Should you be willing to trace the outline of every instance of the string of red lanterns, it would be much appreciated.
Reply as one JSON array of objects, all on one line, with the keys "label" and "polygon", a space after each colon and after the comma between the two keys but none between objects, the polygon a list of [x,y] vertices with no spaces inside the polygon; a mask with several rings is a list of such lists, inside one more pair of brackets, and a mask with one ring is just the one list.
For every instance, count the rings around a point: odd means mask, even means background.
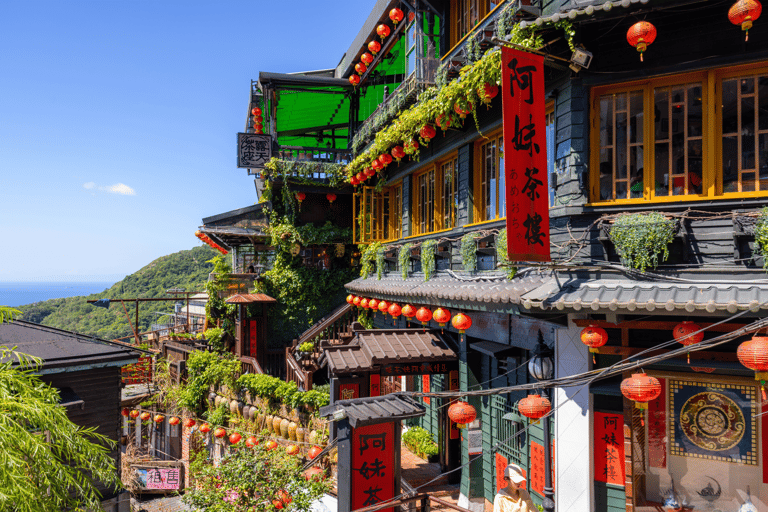
[{"label": "string of red lanterns", "polygon": [[198,230],[195,232],[195,236],[199,238],[203,242],[213,248],[217,250],[224,255],[228,254],[228,251],[216,243],[206,235]]}]

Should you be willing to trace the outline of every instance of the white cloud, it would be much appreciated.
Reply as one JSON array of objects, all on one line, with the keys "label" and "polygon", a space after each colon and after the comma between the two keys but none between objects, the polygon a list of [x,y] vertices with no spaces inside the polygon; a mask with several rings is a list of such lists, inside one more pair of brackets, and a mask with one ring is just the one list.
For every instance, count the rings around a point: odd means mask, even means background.
[{"label": "white cloud", "polygon": [[113,185],[109,186],[98,186],[93,182],[88,182],[83,184],[83,188],[90,190],[97,190],[105,192],[123,195],[136,195],[135,190],[129,186],[122,183],[117,183]]}]

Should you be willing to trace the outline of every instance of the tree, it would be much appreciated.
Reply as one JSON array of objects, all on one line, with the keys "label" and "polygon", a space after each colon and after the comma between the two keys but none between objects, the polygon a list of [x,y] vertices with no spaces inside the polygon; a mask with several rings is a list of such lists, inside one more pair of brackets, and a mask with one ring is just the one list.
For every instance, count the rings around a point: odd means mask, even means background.
[{"label": "tree", "polygon": [[[19,512],[33,512],[58,511],[79,507],[94,510],[100,509],[100,496],[94,481],[117,488],[121,486],[114,462],[110,455],[112,441],[89,428],[83,428],[70,421],[64,408],[60,406],[58,392],[34,374],[41,360],[0,345],[0,510]],[[0,305],[0,323],[8,322],[21,312]]]}]

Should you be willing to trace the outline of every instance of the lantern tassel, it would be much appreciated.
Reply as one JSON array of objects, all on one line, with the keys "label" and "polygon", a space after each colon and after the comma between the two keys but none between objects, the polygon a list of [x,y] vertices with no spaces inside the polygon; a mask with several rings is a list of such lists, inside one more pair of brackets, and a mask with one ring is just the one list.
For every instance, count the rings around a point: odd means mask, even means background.
[{"label": "lantern tassel", "polygon": [[691,352],[687,353],[687,362],[690,366],[690,353]]},{"label": "lantern tassel", "polygon": [[748,42],[748,31],[749,30],[745,31],[746,36],[745,38],[745,42]]},{"label": "lantern tassel", "polygon": [[645,61],[643,59],[643,54],[641,51],[640,56],[640,60],[641,62]]},{"label": "lantern tassel", "polygon": [[592,355],[593,365],[596,365],[596,357],[594,352]]}]

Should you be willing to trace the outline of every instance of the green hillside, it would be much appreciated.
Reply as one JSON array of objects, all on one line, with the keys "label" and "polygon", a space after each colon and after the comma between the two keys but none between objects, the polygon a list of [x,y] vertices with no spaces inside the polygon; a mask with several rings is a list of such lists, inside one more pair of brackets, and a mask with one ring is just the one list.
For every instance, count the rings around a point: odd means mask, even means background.
[{"label": "green hillside", "polygon": [[[19,307],[23,314],[21,319],[50,326],[108,339],[112,339],[130,335],[132,332],[120,303],[113,302],[108,309],[99,308],[87,303],[86,299],[152,298],[166,295],[165,291],[170,288],[182,288],[187,291],[202,292],[213,266],[206,262],[219,253],[205,244],[194,248],[158,258],[133,274],[129,275],[104,292],[91,295],[49,300]],[[174,303],[170,302],[145,302],[139,304],[139,328],[140,332],[149,330],[151,324],[156,323],[159,316],[153,312],[173,311]],[[131,320],[135,319],[135,303],[126,303]]]}]

